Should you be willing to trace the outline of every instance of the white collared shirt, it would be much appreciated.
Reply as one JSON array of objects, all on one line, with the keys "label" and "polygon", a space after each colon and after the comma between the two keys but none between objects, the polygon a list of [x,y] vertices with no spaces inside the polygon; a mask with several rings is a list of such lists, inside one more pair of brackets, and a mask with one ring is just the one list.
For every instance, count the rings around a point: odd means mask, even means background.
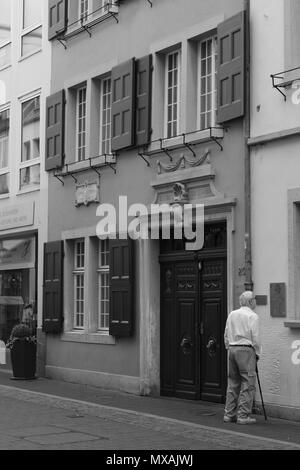
[{"label": "white collared shirt", "polygon": [[256,354],[259,356],[261,352],[261,346],[259,328],[259,318],[257,314],[248,307],[241,307],[241,308],[230,313],[227,320],[226,325],[224,336],[225,346],[227,350],[229,346],[240,345],[252,345],[255,350]]}]

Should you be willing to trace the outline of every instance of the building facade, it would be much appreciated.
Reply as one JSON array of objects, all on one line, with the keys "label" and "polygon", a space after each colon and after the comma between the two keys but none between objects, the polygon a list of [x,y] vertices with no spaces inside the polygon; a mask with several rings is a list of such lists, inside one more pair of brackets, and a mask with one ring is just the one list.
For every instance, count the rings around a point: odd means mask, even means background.
[{"label": "building facade", "polygon": [[[46,169],[49,173],[49,207],[48,242],[45,247],[44,318],[46,373],[49,377],[121,390],[137,394],[156,394],[220,402],[224,402],[226,387],[226,355],[223,342],[223,333],[228,311],[237,305],[245,283],[245,109],[247,20],[241,0],[209,1],[191,0],[187,2],[166,0],[156,1],[138,0],[111,2],[73,0],[69,2],[51,0],[49,4],[49,39],[52,48],[51,91],[47,100],[46,145]],[[116,232],[116,239],[102,240],[97,237],[103,204],[112,204],[117,213],[135,215],[136,204],[144,204],[151,216],[151,204],[181,204],[185,203],[205,205],[204,248],[186,250],[186,240],[176,240],[173,226],[169,240],[163,240],[159,228],[157,237],[140,240],[122,239],[123,222],[109,227],[110,235]],[[200,216],[190,223],[198,226],[203,222]],[[152,217],[148,230],[156,229]]]},{"label": "building facade", "polygon": [[253,279],[256,292],[259,296],[260,304],[257,309],[260,317],[262,327],[263,351],[260,366],[263,390],[270,409],[277,415],[299,419],[300,397],[300,369],[299,350],[300,346],[299,281],[299,180],[298,176],[299,158],[299,80],[300,59],[299,55],[298,26],[300,15],[299,2],[291,0],[262,1],[252,0],[251,5],[252,42],[251,87],[252,102],[251,111],[251,138],[249,142],[251,149],[252,196],[251,200],[252,210]]},{"label": "building facade", "polygon": [[[37,326],[42,327],[42,310],[43,248],[47,235],[47,174],[44,170],[45,148],[45,99],[50,89],[50,57],[51,49],[47,35],[48,9],[44,2],[36,0],[19,0],[12,2],[8,0],[1,0],[0,5],[1,14],[0,23],[0,291],[0,340],[6,343],[14,325],[25,320],[35,332]],[[9,363],[9,353],[6,361]]]}]

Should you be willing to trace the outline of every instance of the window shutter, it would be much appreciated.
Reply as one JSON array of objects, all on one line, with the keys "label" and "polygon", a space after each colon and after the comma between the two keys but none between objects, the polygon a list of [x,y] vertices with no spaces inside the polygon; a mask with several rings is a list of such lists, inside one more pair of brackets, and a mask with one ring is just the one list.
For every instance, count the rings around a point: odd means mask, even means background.
[{"label": "window shutter", "polygon": [[112,69],[112,150],[113,152],[130,147],[134,145],[135,123],[135,59],[132,59]]},{"label": "window shutter", "polygon": [[150,55],[137,60],[137,91],[136,114],[136,143],[138,147],[149,143],[151,138],[151,109],[152,87],[152,55]]},{"label": "window shutter", "polygon": [[134,306],[133,295],[133,240],[128,239],[126,240],[110,240],[110,335],[121,337],[128,337],[132,335],[133,331],[133,310]]},{"label": "window shutter", "polygon": [[244,116],[245,100],[245,11],[227,20],[218,26],[218,122],[221,123]]},{"label": "window shutter", "polygon": [[55,334],[62,332],[63,324],[63,244],[62,240],[57,242],[52,242],[44,244],[44,270],[43,303],[43,332]]},{"label": "window shutter", "polygon": [[46,140],[45,159],[46,157],[45,167],[46,171],[52,170],[63,166],[64,152],[64,131],[65,109],[65,95],[64,90],[48,97],[46,101]]},{"label": "window shutter", "polygon": [[67,25],[67,0],[49,0],[49,21],[48,38],[49,40],[53,39],[58,36],[59,33],[63,33],[66,29]]}]

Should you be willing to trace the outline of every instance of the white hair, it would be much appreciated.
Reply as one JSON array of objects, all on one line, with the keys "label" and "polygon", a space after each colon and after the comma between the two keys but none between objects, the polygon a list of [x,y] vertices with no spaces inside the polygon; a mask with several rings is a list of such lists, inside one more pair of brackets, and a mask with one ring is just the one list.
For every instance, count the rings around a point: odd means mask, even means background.
[{"label": "white hair", "polygon": [[239,300],[240,304],[241,307],[245,306],[246,307],[253,308],[253,300],[256,300],[252,291],[246,291],[240,296]]}]

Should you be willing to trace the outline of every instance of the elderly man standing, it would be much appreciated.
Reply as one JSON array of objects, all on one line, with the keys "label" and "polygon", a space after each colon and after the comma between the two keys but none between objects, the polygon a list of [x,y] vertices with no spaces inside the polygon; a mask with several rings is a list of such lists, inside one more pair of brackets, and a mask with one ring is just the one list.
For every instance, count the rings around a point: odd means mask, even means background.
[{"label": "elderly man standing", "polygon": [[256,369],[256,362],[259,358],[261,348],[259,330],[259,321],[258,316],[254,311],[256,304],[255,298],[253,292],[247,291],[240,296],[240,304],[241,308],[230,313],[227,320],[224,337],[226,347],[229,351],[228,385],[224,418],[224,422],[236,422],[239,424],[253,424],[257,421],[250,416],[252,411],[253,401],[255,393]]}]

